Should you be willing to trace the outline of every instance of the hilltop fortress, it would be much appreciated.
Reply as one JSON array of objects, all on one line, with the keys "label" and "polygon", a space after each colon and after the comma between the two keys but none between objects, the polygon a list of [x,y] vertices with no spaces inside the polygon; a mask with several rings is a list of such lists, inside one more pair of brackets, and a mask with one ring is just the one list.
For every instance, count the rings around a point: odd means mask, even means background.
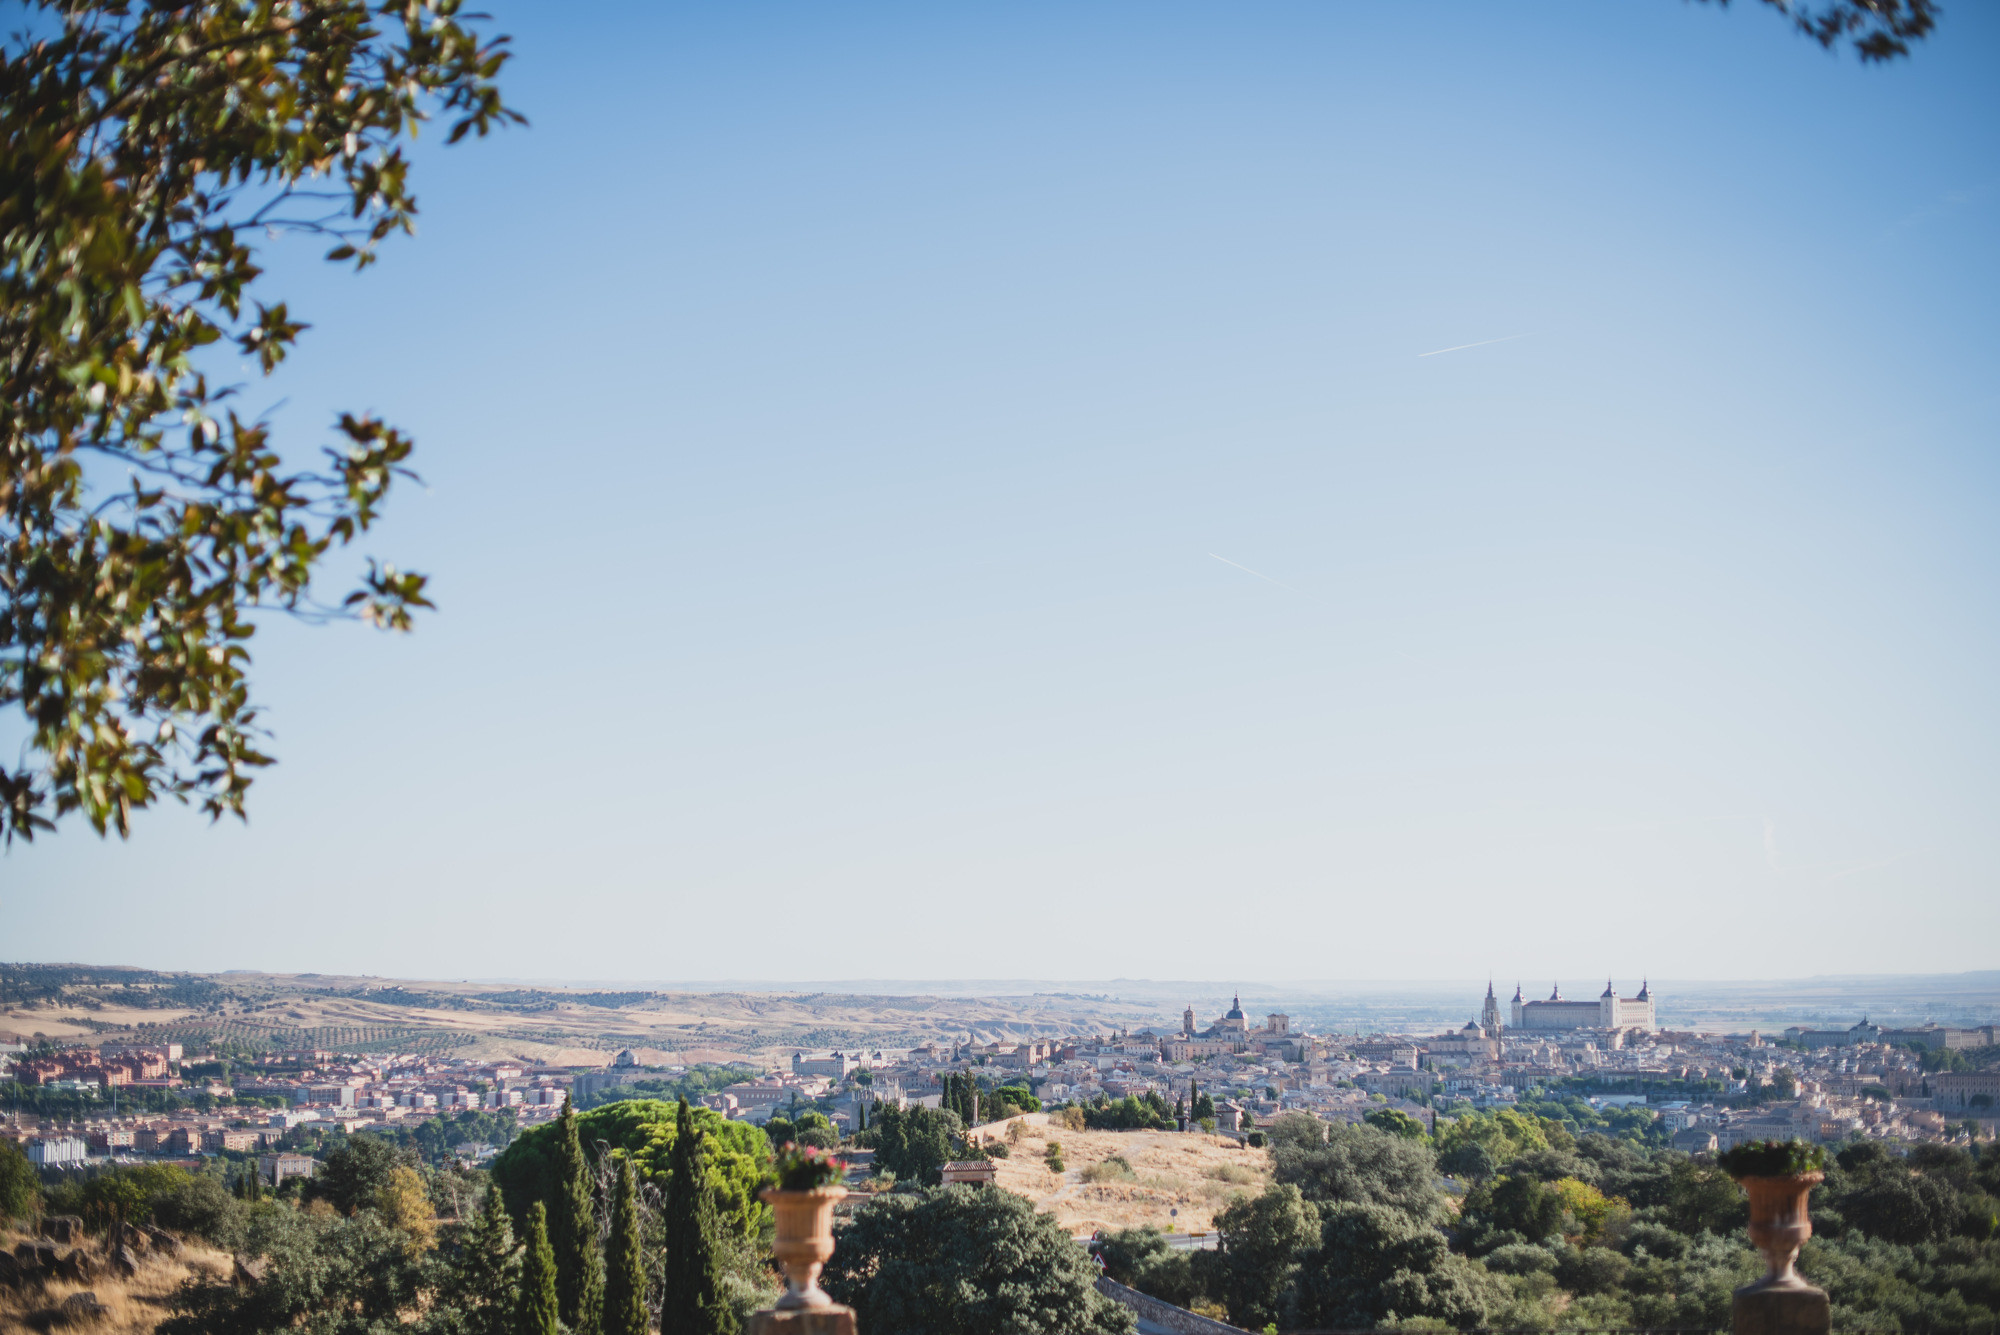
[{"label": "hilltop fortress", "polygon": [[[1588,1029],[1635,1029],[1650,1033],[1657,1030],[1654,1002],[1648,983],[1644,981],[1635,997],[1622,999],[1609,979],[1602,994],[1594,1001],[1564,999],[1557,984],[1547,1000],[1526,1001],[1519,984],[1511,1002],[1510,1028],[1519,1031],[1558,1031]],[[1484,1026],[1497,1026],[1498,1010],[1490,983],[1482,1020]]]}]

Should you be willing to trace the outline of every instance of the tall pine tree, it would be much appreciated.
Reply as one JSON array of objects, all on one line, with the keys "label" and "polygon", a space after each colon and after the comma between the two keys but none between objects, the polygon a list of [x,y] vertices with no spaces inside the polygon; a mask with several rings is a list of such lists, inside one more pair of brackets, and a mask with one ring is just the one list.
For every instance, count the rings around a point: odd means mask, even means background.
[{"label": "tall pine tree", "polygon": [[560,1329],[556,1258],[548,1236],[546,1211],[543,1203],[536,1201],[529,1208],[527,1242],[519,1308],[518,1335],[559,1335]]},{"label": "tall pine tree", "polygon": [[559,1120],[558,1189],[550,1232],[557,1263],[559,1309],[563,1321],[575,1335],[596,1335],[603,1294],[602,1260],[599,1252],[590,1167],[582,1147],[572,1102],[566,1097]]},{"label": "tall pine tree", "polygon": [[641,1250],[641,1225],[637,1197],[636,1177],[630,1157],[620,1157],[619,1175],[606,1260],[606,1280],[601,1335],[648,1335],[648,1313],[645,1300],[646,1282]]},{"label": "tall pine tree", "polygon": [[677,1110],[675,1138],[671,1150],[665,1222],[665,1260],[661,1330],[672,1335],[737,1335],[738,1321],[724,1294],[718,1244],[719,1224],[707,1180],[706,1157],[690,1106],[684,1097]]}]

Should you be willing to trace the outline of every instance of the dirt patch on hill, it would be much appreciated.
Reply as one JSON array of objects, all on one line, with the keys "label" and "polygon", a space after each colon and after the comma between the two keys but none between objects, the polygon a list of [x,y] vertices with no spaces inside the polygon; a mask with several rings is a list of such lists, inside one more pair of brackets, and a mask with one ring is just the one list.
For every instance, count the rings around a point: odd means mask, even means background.
[{"label": "dirt patch on hill", "polygon": [[[997,1161],[997,1184],[1031,1200],[1073,1233],[1151,1225],[1186,1233],[1211,1230],[1214,1214],[1239,1195],[1254,1196],[1272,1179],[1268,1152],[1241,1147],[1235,1140],[1200,1133],[1072,1131],[1056,1127],[1023,1125],[1017,1134],[1009,1130],[1009,1157]],[[1066,1170],[1059,1176],[1050,1172],[1044,1156],[1050,1139],[1060,1143]]]}]

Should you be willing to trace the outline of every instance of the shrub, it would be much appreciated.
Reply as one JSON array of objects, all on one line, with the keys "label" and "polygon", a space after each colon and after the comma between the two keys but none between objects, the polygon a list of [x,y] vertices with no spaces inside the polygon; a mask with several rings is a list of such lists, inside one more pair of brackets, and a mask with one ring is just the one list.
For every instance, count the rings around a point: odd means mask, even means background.
[{"label": "shrub", "polygon": [[1136,1181],[1136,1174],[1130,1162],[1121,1155],[1113,1155],[1098,1163],[1087,1166],[1082,1171],[1083,1180],[1090,1183],[1097,1183],[1113,1181]]},{"label": "shrub", "polygon": [[39,1197],[38,1175],[32,1163],[13,1141],[0,1140],[0,1221],[32,1215]]},{"label": "shrub", "polygon": [[200,1238],[221,1246],[229,1246],[241,1228],[240,1205],[218,1181],[208,1176],[197,1176],[156,1197],[152,1212],[154,1221],[160,1226],[175,1232]]},{"label": "shrub", "polygon": [[1187,1307],[1203,1295],[1188,1254],[1174,1249],[1158,1228],[1146,1227],[1112,1232],[1090,1248],[1101,1260],[1108,1278],[1175,1305]]},{"label": "shrub", "polygon": [[1735,1146],[1718,1156],[1718,1165],[1732,1177],[1780,1177],[1819,1171],[1825,1167],[1825,1151],[1820,1147],[1794,1139],[1786,1141],[1753,1141]]},{"label": "shrub", "polygon": [[877,1197],[858,1210],[842,1235],[822,1283],[837,1300],[856,1307],[859,1329],[907,1335],[1131,1335],[1135,1324],[1130,1313],[1094,1292],[1095,1266],[1050,1215],[1038,1213],[1028,1200],[1009,1192],[954,1185]]},{"label": "shrub", "polygon": [[64,1180],[48,1191],[48,1209],[51,1213],[80,1215],[92,1229],[105,1229],[118,1222],[149,1222],[158,1204],[192,1182],[195,1175],[173,1164],[116,1165],[84,1177],[66,1175]]},{"label": "shrub", "polygon": [[[1441,1199],[1433,1184],[1437,1165],[1427,1145],[1365,1125],[1325,1124],[1309,1117],[1295,1123],[1289,1114],[1273,1125],[1273,1163],[1276,1182],[1295,1184],[1307,1199],[1324,1204],[1344,1201],[1387,1205],[1423,1222],[1435,1218],[1441,1209]],[[1314,1146],[1310,1140],[1317,1128],[1324,1141]]]}]

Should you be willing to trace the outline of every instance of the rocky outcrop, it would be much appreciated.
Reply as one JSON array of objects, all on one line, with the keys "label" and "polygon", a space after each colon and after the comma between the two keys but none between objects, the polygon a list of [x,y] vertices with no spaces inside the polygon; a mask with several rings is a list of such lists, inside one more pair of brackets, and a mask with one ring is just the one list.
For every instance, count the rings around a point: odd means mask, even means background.
[{"label": "rocky outcrop", "polygon": [[93,1291],[81,1291],[71,1295],[61,1304],[60,1313],[67,1323],[74,1324],[93,1321],[108,1316],[111,1309],[100,1302]]},{"label": "rocky outcrop", "polygon": [[74,1245],[83,1241],[84,1227],[82,1217],[71,1215],[48,1215],[41,1220],[40,1237],[65,1245]]},{"label": "rocky outcrop", "polygon": [[87,1283],[95,1279],[99,1268],[95,1259],[84,1248],[79,1247],[62,1256],[56,1264],[54,1272],[57,1277],[73,1283]]},{"label": "rocky outcrop", "polygon": [[142,1231],[147,1238],[154,1252],[175,1259],[183,1259],[186,1254],[186,1247],[181,1239],[164,1229],[153,1226],[142,1226]]}]

